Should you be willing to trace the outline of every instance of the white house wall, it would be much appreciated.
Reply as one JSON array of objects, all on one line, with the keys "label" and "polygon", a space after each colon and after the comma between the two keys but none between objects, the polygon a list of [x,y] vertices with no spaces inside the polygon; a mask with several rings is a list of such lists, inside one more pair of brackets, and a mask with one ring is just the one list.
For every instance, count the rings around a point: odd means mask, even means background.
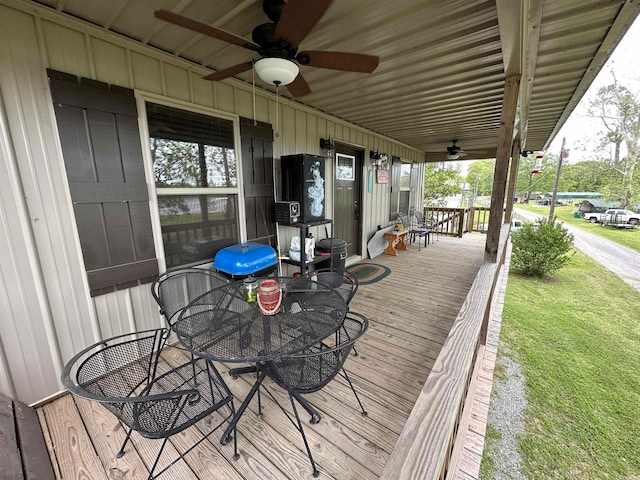
[{"label": "white house wall", "polygon": [[[237,81],[211,82],[199,78],[208,71],[184,61],[50,10],[19,0],[0,0],[0,133],[3,139],[0,154],[0,175],[3,181],[0,197],[0,391],[31,404],[59,391],[61,366],[77,351],[98,339],[124,332],[152,328],[162,324],[148,285],[90,298],[46,75],[46,67],[112,84],[135,89],[139,96],[154,95],[183,106],[191,105],[200,110],[254,118],[252,87]],[[377,150],[415,162],[422,162],[425,154],[412,148],[291,101],[257,88],[255,98],[255,119],[273,125],[275,133],[274,157],[296,153],[322,154],[318,139],[328,137],[365,148],[366,165],[363,172],[363,252],[369,235],[388,219],[390,186],[373,183],[372,193],[367,191],[368,150]],[[333,166],[327,173],[327,192],[332,191]],[[330,193],[327,197],[327,212],[333,209]],[[281,245],[288,245],[284,231]]]}]

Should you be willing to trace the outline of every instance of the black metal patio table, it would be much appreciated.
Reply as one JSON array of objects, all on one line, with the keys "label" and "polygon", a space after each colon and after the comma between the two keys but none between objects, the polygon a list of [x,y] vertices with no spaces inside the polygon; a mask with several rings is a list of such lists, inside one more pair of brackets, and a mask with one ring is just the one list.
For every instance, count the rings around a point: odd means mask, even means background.
[{"label": "black metal patio table", "polygon": [[337,331],[343,323],[347,309],[344,299],[338,292],[327,285],[304,277],[269,277],[270,280],[276,280],[282,290],[282,302],[280,312],[274,315],[262,315],[257,302],[246,302],[243,293],[243,281],[235,281],[207,292],[190,303],[181,313],[174,329],[181,344],[196,356],[215,361],[237,363],[251,363],[257,366],[232,369],[229,374],[236,375],[252,371],[257,373],[255,383],[238,409],[234,419],[221,437],[221,443],[226,443],[233,429],[259,388],[266,375],[259,365],[297,353],[317,344]]}]

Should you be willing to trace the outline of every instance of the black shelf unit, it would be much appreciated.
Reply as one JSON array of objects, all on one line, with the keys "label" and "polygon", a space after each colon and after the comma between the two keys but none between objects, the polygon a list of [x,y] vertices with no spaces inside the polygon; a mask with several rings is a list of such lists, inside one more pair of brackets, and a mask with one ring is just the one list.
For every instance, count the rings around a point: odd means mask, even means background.
[{"label": "black shelf unit", "polygon": [[[309,228],[317,226],[331,224],[331,233],[330,238],[333,238],[333,220],[329,219],[323,219],[314,221],[302,223],[294,223],[286,226],[298,228],[300,232],[301,258],[304,258],[304,253],[305,239],[308,234]],[[300,267],[300,272],[303,276],[306,268],[329,259],[333,264],[333,242],[331,245],[331,250],[328,257],[317,255],[309,262],[291,260],[290,258],[281,258],[282,262]]]}]

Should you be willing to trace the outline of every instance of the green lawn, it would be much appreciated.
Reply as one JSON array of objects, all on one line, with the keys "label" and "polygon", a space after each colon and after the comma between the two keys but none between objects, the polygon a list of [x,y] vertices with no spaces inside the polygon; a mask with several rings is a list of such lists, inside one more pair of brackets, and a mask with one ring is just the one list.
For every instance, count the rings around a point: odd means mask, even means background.
[{"label": "green lawn", "polygon": [[[572,215],[578,208],[574,206],[559,206],[554,209],[554,213],[557,218],[563,222],[580,228],[615,242],[619,244],[640,252],[640,228],[633,228],[629,229],[612,227],[603,227],[599,224],[592,224],[581,218],[576,218]],[[542,206],[530,204],[516,204],[514,208],[525,210],[546,217],[549,215],[549,206]]]},{"label": "green lawn", "polygon": [[526,379],[526,389],[529,406],[525,413],[526,432],[519,440],[519,450],[523,457],[523,474],[530,479],[616,479],[640,478],[640,345],[640,294],[595,262],[578,252],[567,266],[548,279],[539,280],[510,273],[504,307],[501,340],[508,349],[516,353]]}]

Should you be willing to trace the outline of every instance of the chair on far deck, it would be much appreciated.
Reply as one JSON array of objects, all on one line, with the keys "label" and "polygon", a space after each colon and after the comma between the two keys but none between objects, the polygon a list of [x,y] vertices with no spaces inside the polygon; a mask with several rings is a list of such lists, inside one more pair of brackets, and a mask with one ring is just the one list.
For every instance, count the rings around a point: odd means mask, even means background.
[{"label": "chair on far deck", "polygon": [[355,342],[364,334],[368,327],[368,320],[362,315],[355,313],[348,313],[344,322],[344,328],[339,330],[334,344],[320,343],[300,353],[267,363],[262,367],[275,383],[285,389],[288,393],[295,419],[282,407],[272,393],[267,389],[268,394],[287,416],[300,433],[313,469],[313,476],[317,477],[319,473],[315,464],[296,406],[296,400],[311,416],[311,424],[319,423],[321,417],[315,408],[305,399],[300,395],[316,392],[323,388],[339,374],[347,381],[360,407],[363,417],[367,414],[344,368],[344,364]]},{"label": "chair on far deck", "polygon": [[[65,366],[62,378],[64,386],[74,395],[101,403],[127,428],[128,432],[117,456],[122,457],[133,430],[148,439],[163,439],[159,452],[149,471],[148,479],[156,478],[167,470],[219,428],[234,417],[235,411],[232,394],[212,364],[201,358],[197,358],[173,368],[165,364],[158,363],[160,351],[169,332],[166,328],[122,335],[98,342],[75,355]],[[214,426],[203,437],[154,475],[164,448],[170,436],[177,434],[204,418],[208,418]],[[238,459],[236,432],[234,428],[234,459]],[[213,421],[210,415],[224,408],[225,412]]]},{"label": "chair on far deck", "polygon": [[417,220],[419,226],[428,230],[429,232],[429,237],[435,236],[436,240],[438,239],[439,235],[439,228],[435,225],[429,224],[421,212],[417,210],[414,210],[415,216]]},{"label": "chair on far deck", "polygon": [[426,247],[431,233],[431,229],[424,227],[424,221],[421,221],[418,216],[419,214],[415,209],[411,209],[409,215],[409,224],[408,228],[409,232],[409,242],[412,243],[418,240],[418,246],[419,252],[421,244],[420,239],[424,237],[424,245],[426,249]]}]

